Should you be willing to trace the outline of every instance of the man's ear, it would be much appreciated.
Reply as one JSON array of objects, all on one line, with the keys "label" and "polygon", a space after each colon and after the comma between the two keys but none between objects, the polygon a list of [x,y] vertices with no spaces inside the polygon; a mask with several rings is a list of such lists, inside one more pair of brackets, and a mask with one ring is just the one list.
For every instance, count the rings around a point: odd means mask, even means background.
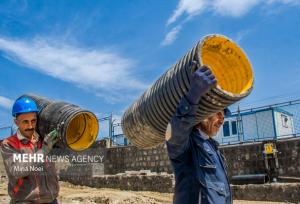
[{"label": "man's ear", "polygon": [[171,131],[172,131],[170,122],[167,126],[167,128],[165,134],[165,139],[166,141],[170,140],[172,135]]},{"label": "man's ear", "polygon": [[18,127],[18,121],[15,117],[14,122]]},{"label": "man's ear", "polygon": [[203,131],[205,131],[207,128],[208,119],[204,119],[204,120],[197,124],[196,128],[201,129]]}]

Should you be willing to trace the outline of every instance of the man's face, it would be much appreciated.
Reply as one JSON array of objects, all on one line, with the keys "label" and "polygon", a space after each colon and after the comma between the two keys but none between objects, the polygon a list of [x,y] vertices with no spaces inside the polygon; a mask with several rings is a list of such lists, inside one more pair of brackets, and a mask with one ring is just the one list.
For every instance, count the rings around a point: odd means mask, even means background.
[{"label": "man's face", "polygon": [[224,121],[224,112],[222,111],[219,112],[212,115],[211,116],[200,123],[200,129],[204,132],[209,136],[211,137],[216,135],[218,132]]},{"label": "man's face", "polygon": [[16,119],[15,118],[15,122],[19,129],[22,135],[29,139],[31,139],[32,136],[35,130],[37,121],[37,114],[34,112],[30,112],[32,113],[25,113],[18,115]]}]

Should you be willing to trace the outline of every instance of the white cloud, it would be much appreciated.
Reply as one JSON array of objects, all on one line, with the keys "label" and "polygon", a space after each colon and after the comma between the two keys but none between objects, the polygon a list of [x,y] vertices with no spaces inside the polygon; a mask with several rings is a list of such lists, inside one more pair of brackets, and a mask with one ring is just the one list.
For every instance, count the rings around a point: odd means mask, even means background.
[{"label": "white cloud", "polygon": [[[170,45],[176,38],[179,33],[180,29],[176,30],[175,28],[179,26],[182,27],[183,22],[186,22],[190,20],[194,17],[201,14],[205,11],[208,12],[212,12],[218,15],[225,16],[238,17],[242,16],[246,14],[253,8],[258,5],[263,4],[270,5],[276,3],[283,4],[298,5],[300,4],[300,0],[180,0],[176,8],[170,17],[167,21],[167,25],[173,24],[179,21],[178,25],[171,29],[171,30],[166,36],[161,45]],[[185,14],[187,16],[182,20],[177,20]],[[172,40],[168,40],[169,37]]]},{"label": "white cloud", "polygon": [[72,46],[63,43],[50,41],[43,39],[37,39],[30,41],[13,40],[2,38],[0,38],[0,49],[13,61],[21,64],[50,76],[57,78],[64,81],[70,82],[76,85],[93,91],[97,94],[102,96],[113,97],[117,96],[119,90],[138,90],[145,89],[147,86],[133,77],[133,74],[131,70],[136,64],[133,60],[124,58],[111,51],[103,50],[90,50]]},{"label": "white cloud", "polygon": [[300,4],[300,0],[267,0],[266,4],[267,3],[269,4],[276,3],[288,4],[295,5]]},{"label": "white cloud", "polygon": [[174,11],[172,16],[168,19],[167,23],[168,25],[176,21],[179,17],[185,13],[188,14],[189,17],[196,15],[202,12],[206,6],[209,1],[205,0],[180,0],[179,4],[177,6],[176,10]]},{"label": "white cloud", "polygon": [[11,99],[1,96],[0,97],[0,106],[1,106],[7,109],[11,109],[13,104],[13,101]]},{"label": "white cloud", "polygon": [[245,29],[247,30],[242,30],[238,32],[237,32],[235,36],[232,40],[238,44],[240,44],[240,41],[242,41],[242,39],[250,33],[252,32],[252,29]]},{"label": "white cloud", "polygon": [[177,37],[177,35],[181,29],[181,26],[177,26],[173,28],[165,37],[165,38],[161,44],[163,46],[168,45],[173,43],[173,41],[175,41]]},{"label": "white cloud", "polygon": [[219,0],[216,0],[212,1],[212,7],[211,9],[216,13],[220,15],[226,16],[230,16],[237,17],[241,16],[245,14],[261,1],[262,0]]},{"label": "white cloud", "polygon": [[212,11],[220,15],[232,16],[236,17],[244,15],[256,5],[264,3],[269,4],[276,3],[289,4],[293,5],[300,4],[300,0],[265,0],[267,1],[261,0],[206,0],[180,0],[175,10],[169,19],[168,18],[167,24],[173,23],[181,16],[185,13],[188,15],[187,19],[200,14],[205,10]]}]

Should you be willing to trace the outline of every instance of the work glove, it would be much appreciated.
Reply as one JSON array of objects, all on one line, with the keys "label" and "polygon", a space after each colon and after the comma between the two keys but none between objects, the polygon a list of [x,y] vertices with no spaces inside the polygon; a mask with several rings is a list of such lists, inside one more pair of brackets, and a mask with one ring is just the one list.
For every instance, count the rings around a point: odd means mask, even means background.
[{"label": "work glove", "polygon": [[57,129],[56,129],[52,131],[45,136],[44,139],[42,147],[43,152],[47,155],[52,149],[54,145],[59,139],[58,133]]},{"label": "work glove", "polygon": [[[216,85],[217,81],[214,75],[208,66],[204,65],[200,67],[192,74],[190,84],[190,88],[187,94],[186,95],[187,100],[192,104],[194,105],[198,104],[202,96],[212,89],[215,85]],[[194,60],[192,63],[192,70],[196,69],[197,64]]]}]

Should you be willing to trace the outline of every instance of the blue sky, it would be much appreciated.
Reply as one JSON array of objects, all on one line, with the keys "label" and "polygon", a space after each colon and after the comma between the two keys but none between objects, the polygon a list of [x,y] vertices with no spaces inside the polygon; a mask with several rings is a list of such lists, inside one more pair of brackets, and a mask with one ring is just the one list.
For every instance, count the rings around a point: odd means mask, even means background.
[{"label": "blue sky", "polygon": [[249,97],[238,103],[242,107],[252,107],[300,98],[300,19],[300,0],[212,0],[148,1],[140,0],[124,1],[126,0],[78,1],[29,1],[0,1],[0,126],[12,124],[11,109],[13,101],[23,93],[33,93],[57,100],[63,100],[80,106],[96,113],[99,117],[103,117],[112,112],[117,120],[121,117],[123,111],[149,87],[154,81],[191,48],[205,35],[213,33],[223,34],[237,42],[246,52],[252,64],[255,75],[255,88]]}]

